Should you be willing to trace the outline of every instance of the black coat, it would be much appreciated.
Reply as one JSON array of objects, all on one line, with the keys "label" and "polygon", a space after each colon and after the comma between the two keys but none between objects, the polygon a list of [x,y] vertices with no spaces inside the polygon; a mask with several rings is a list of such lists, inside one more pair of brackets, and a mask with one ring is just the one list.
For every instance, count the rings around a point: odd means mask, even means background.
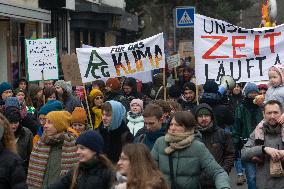
[{"label": "black coat", "polygon": [[0,142],[0,188],[3,189],[27,189],[26,181],[26,177],[23,165],[23,161],[15,154],[6,149],[5,150],[3,146]]},{"label": "black coat", "polygon": [[[93,188],[98,189],[110,189],[112,186],[115,175],[113,171],[104,167],[101,163],[100,164],[99,162],[94,165],[90,166],[84,166],[80,165],[79,170],[79,174],[77,178],[77,184],[76,189],[89,189]],[[63,177],[58,181],[56,183],[52,184],[48,187],[44,188],[47,189],[69,189],[71,185],[72,181],[73,174],[73,170],[71,170]]]},{"label": "black coat", "polygon": [[134,138],[129,129],[124,121],[122,121],[121,125],[117,129],[108,131],[108,128],[104,128],[102,121],[99,127],[99,131],[102,136],[104,140],[104,153],[107,154],[108,157],[111,161],[116,162],[118,161],[122,148],[122,147],[124,144],[133,142]]}]

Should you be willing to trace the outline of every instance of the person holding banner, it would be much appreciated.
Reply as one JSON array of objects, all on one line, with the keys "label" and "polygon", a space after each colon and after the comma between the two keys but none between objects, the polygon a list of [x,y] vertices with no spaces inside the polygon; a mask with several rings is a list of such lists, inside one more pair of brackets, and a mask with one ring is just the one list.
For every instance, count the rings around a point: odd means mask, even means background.
[{"label": "person holding banner", "polygon": [[108,101],[112,100],[120,102],[125,107],[129,107],[129,103],[128,105],[126,99],[122,94],[121,89],[121,84],[118,78],[109,78],[106,82],[106,89],[105,96],[105,100]]}]

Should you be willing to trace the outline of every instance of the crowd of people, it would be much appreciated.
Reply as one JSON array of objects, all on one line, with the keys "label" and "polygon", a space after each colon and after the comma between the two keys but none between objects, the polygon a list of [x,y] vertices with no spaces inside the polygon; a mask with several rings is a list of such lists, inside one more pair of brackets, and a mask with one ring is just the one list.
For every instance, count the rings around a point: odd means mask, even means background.
[{"label": "crowd of people", "polygon": [[[105,82],[101,80],[94,81],[91,86],[86,87],[86,98],[80,98],[80,93],[65,80],[45,81],[42,87],[33,83],[28,83],[25,79],[21,79],[15,88],[6,82],[0,83],[0,188],[23,189],[87,189],[91,188],[106,189],[225,189],[231,189],[229,175],[232,170],[237,172],[236,185],[247,184],[249,189],[284,188],[284,171],[282,165],[284,161],[284,66],[276,65],[269,68],[269,84],[239,83],[231,90],[221,93],[218,84],[214,81],[208,81],[202,86],[195,86],[193,70],[185,66],[177,68],[177,75],[166,89],[163,84],[163,74],[154,74],[153,83],[142,83],[133,78],[110,78]],[[167,96],[163,96],[165,89]]]}]

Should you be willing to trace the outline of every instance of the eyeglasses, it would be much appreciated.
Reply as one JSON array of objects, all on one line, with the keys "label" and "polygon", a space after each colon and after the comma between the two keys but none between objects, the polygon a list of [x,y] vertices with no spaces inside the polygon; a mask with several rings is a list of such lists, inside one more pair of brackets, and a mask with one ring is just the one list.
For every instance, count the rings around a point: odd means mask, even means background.
[{"label": "eyeglasses", "polygon": [[102,96],[98,96],[94,99],[98,100],[101,99],[102,101],[103,97]]}]

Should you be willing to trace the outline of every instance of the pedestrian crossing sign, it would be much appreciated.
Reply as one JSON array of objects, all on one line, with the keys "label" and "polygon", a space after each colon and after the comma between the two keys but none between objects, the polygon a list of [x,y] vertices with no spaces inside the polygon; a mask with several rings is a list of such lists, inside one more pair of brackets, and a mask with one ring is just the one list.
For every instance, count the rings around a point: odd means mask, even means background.
[{"label": "pedestrian crossing sign", "polygon": [[176,28],[186,28],[193,27],[194,25],[194,19],[195,7],[177,7],[176,10]]}]

